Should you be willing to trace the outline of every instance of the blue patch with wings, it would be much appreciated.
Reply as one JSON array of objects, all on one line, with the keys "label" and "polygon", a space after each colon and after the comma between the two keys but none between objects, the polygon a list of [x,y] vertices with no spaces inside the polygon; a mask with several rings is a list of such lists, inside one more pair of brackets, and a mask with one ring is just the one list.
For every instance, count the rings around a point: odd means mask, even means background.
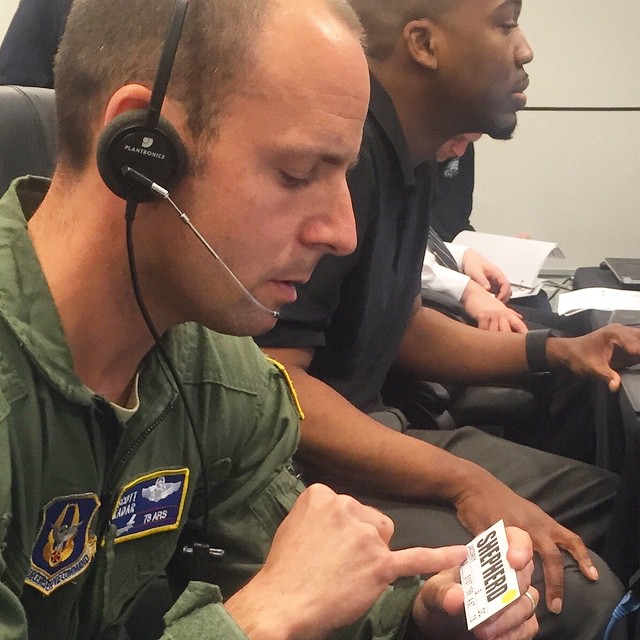
[{"label": "blue patch with wings", "polygon": [[134,480],[123,488],[117,500],[112,516],[112,522],[116,527],[116,535],[115,542],[118,543],[178,528],[181,519],[188,488],[189,468],[174,470],[164,470],[145,475]]}]

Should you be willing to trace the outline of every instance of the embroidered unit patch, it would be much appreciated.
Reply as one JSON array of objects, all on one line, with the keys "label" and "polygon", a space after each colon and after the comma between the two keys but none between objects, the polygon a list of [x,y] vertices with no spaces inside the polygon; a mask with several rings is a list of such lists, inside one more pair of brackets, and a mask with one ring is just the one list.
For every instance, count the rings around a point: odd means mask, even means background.
[{"label": "embroidered unit patch", "polygon": [[453,178],[458,175],[459,171],[460,162],[460,158],[456,157],[449,160],[443,172],[443,177],[448,178]]},{"label": "embroidered unit patch", "polygon": [[146,536],[164,531],[176,529],[179,525],[187,493],[189,474],[189,468],[174,470],[163,470],[140,477],[125,486],[118,497],[111,521],[116,527],[115,543]]},{"label": "embroidered unit patch", "polygon": [[90,532],[92,521],[99,508],[100,502],[96,494],[90,493],[56,498],[47,503],[43,509],[43,521],[35,542],[31,559],[31,567],[24,581],[46,595],[50,595],[54,590],[75,578],[87,569],[96,552],[96,536]]}]

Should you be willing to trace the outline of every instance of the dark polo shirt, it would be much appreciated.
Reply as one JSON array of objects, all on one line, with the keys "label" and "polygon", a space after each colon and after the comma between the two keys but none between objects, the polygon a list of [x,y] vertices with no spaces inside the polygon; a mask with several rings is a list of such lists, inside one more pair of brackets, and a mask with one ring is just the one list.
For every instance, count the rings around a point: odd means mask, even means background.
[{"label": "dark polo shirt", "polygon": [[354,253],[347,257],[327,256],[322,258],[309,282],[298,289],[298,301],[283,308],[280,320],[272,331],[256,339],[262,347],[316,348],[308,373],[327,383],[362,410],[371,411],[379,406],[379,393],[387,374],[395,359],[400,342],[410,319],[414,299],[420,292],[422,266],[428,232],[428,207],[432,169],[426,165],[418,169],[426,175],[417,177],[409,157],[408,148],[391,99],[372,76],[372,93],[359,161],[347,177],[356,219],[358,246]]}]

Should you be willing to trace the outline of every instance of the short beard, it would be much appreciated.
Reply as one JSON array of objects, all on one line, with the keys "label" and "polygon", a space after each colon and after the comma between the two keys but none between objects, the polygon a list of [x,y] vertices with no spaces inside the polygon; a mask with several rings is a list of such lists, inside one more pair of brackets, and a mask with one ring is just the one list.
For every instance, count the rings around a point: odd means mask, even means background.
[{"label": "short beard", "polygon": [[491,126],[486,132],[492,139],[499,140],[509,140],[513,138],[514,133],[517,126],[517,120],[514,123],[508,126],[503,127],[499,127],[498,125]]}]

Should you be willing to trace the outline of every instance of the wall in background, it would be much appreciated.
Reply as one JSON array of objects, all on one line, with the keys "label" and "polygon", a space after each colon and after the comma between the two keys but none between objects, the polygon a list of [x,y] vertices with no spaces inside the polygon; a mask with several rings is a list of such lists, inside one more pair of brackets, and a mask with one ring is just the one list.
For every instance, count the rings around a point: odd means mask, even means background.
[{"label": "wall in background", "polygon": [[[513,141],[504,142],[482,139],[477,145],[477,180],[473,221],[477,229],[490,232],[514,234],[527,231],[535,238],[559,242],[566,255],[566,260],[550,260],[547,265],[551,269],[570,269],[584,265],[596,265],[606,256],[640,257],[640,155],[640,113],[570,113],[522,112]],[[535,60],[528,66],[531,82],[528,90],[529,106],[640,106],[640,47],[635,26],[640,18],[640,4],[635,0],[619,0],[615,3],[587,2],[583,0],[525,0],[520,23],[535,53]]]},{"label": "wall in background", "polygon": [[3,0],[0,3],[0,39],[3,38],[6,31],[18,5],[19,1],[17,0]]}]

